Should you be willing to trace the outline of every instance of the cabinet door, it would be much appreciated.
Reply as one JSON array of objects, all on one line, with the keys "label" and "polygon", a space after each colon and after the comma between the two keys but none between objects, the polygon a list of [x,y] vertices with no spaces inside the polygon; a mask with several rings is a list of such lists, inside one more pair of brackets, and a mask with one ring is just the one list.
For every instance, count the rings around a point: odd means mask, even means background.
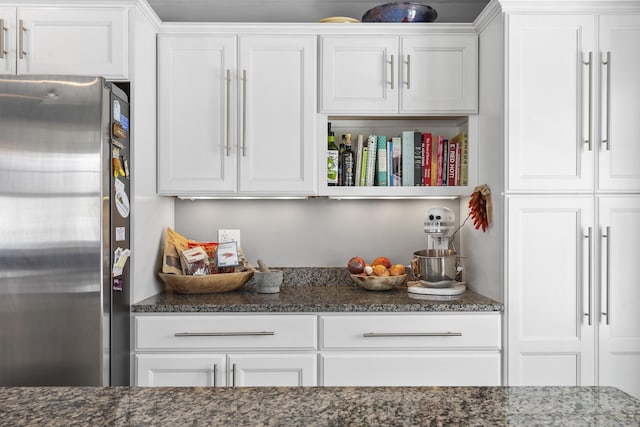
[{"label": "cabinet door", "polygon": [[297,386],[317,386],[317,363],[315,354],[230,354],[227,359],[230,372],[229,384],[233,386],[280,386],[284,387]]},{"label": "cabinet door", "polygon": [[402,60],[400,68],[401,72],[400,113],[419,113],[423,112],[438,113],[477,113],[478,69],[477,36],[423,36],[421,37],[401,37]]},{"label": "cabinet door", "polygon": [[371,352],[324,354],[321,357],[322,386],[328,386],[501,386],[501,360],[499,352],[479,352],[441,352],[397,353]]},{"label": "cabinet door", "polygon": [[315,166],[316,66],[316,36],[240,36],[239,65],[238,72],[241,83],[240,94],[241,98],[239,118],[240,122],[238,148],[240,167],[240,181],[239,190],[244,193],[248,192],[288,194],[313,194],[316,180]]},{"label": "cabinet door", "polygon": [[235,121],[234,108],[236,100],[235,83],[236,41],[234,36],[222,36],[158,35],[158,190],[161,195],[205,195],[213,192],[231,193],[236,191],[237,175],[236,150],[233,144]]},{"label": "cabinet door", "polygon": [[153,386],[157,387],[166,386],[174,387],[179,386],[226,386],[226,358],[224,354],[136,354],[135,358],[136,386]]},{"label": "cabinet door", "polygon": [[598,319],[594,316],[593,289],[593,202],[593,197],[545,196],[512,196],[507,198],[507,258],[508,362],[508,385],[546,385],[573,386],[594,384],[594,349],[595,323]]},{"label": "cabinet door", "polygon": [[97,75],[109,78],[128,78],[128,8],[47,8],[17,8],[17,57],[17,74],[56,74]]},{"label": "cabinet door", "polygon": [[0,7],[0,74],[15,74],[16,70],[16,15],[16,9],[11,7]]},{"label": "cabinet door", "polygon": [[589,68],[594,71],[596,56],[592,57],[591,66],[583,64],[594,50],[594,19],[592,15],[576,16],[554,16],[546,15],[508,16],[508,23],[507,125],[508,131],[507,157],[508,173],[507,189],[512,191],[525,190],[588,190],[593,188],[594,170],[594,151],[597,147],[593,140],[593,113],[590,109],[590,100],[593,96],[593,86],[590,87]]},{"label": "cabinet door", "polygon": [[602,15],[600,19],[600,57],[596,58],[596,62],[601,68],[601,133],[602,142],[599,153],[599,190],[640,190],[640,169],[637,164],[640,157],[640,145],[637,141],[640,130],[640,121],[637,116],[640,109],[640,80],[637,76],[640,65],[640,50],[638,46],[640,39],[640,15],[617,16],[613,15]]},{"label": "cabinet door", "polygon": [[600,306],[602,315],[599,326],[600,357],[599,362],[600,385],[615,386],[640,399],[640,311],[637,306],[640,302],[640,287],[637,282],[640,275],[640,265],[638,261],[638,242],[640,242],[640,196],[625,196],[599,199],[600,226],[602,246],[601,253],[601,267]]},{"label": "cabinet door", "polygon": [[321,36],[320,109],[322,113],[356,113],[361,114],[398,113],[398,98],[399,82],[397,74],[398,66],[398,38],[394,36]]}]

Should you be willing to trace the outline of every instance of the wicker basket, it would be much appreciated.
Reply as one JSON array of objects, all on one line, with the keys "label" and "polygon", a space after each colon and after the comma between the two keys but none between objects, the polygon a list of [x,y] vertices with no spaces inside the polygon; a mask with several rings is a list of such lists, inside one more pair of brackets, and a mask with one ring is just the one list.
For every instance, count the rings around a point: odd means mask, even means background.
[{"label": "wicker basket", "polygon": [[178,275],[174,274],[158,273],[160,277],[167,286],[176,292],[184,294],[193,294],[216,293],[227,292],[235,290],[244,285],[254,274],[254,269],[242,272],[228,273],[205,275]]}]

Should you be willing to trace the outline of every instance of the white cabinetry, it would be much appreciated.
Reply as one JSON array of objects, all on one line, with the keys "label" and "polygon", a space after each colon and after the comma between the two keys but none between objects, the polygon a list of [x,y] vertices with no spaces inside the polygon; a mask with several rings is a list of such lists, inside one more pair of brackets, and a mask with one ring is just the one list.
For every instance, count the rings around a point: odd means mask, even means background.
[{"label": "white cabinetry", "polygon": [[167,33],[159,35],[159,66],[158,179],[159,193],[164,195],[199,196],[242,194],[273,195],[311,195],[315,193],[317,171],[315,167],[316,43],[315,35],[259,35]]},{"label": "white cabinetry", "polygon": [[637,42],[640,38],[640,11],[635,4],[637,13],[600,13],[585,11],[554,16],[544,13],[507,15],[507,133],[507,267],[508,321],[509,327],[508,376],[510,385],[614,385],[640,398],[640,318],[637,312],[640,297],[635,284],[638,275],[636,242],[640,240],[640,170],[637,166],[640,147],[635,141],[640,129],[635,112],[640,111],[640,80],[634,77],[640,64]]},{"label": "white cabinetry", "polygon": [[637,279],[640,275],[640,265],[637,261],[638,247],[640,240],[640,195],[624,196],[600,197],[598,201],[599,215],[599,235],[594,236],[599,242],[599,286],[595,289],[600,292],[594,297],[600,301],[597,309],[599,348],[599,384],[618,387],[640,399],[640,311],[637,306],[640,301],[640,288],[637,284]]},{"label": "white cabinetry", "polygon": [[122,79],[128,77],[128,7],[22,7],[14,8],[6,6],[0,8],[1,31],[0,42],[0,72],[11,74],[52,74],[97,75],[113,79]]},{"label": "white cabinetry", "polygon": [[450,114],[473,113],[477,112],[477,36],[472,34],[458,35],[454,34],[410,36],[406,35],[324,35],[320,37],[321,57],[320,112],[330,114],[386,115],[393,114]]},{"label": "white cabinetry", "polygon": [[135,386],[303,386],[432,385],[436,386],[459,385],[501,385],[501,313],[434,313],[424,314],[388,313],[375,315],[362,313],[284,314],[138,314],[134,315],[135,345]]},{"label": "white cabinetry", "polygon": [[358,314],[344,315],[321,315],[320,320],[321,335],[320,358],[320,373],[323,386],[409,386],[501,385],[501,348],[500,317],[498,313],[469,314],[460,313],[455,314],[405,314],[383,315]]},{"label": "white cabinetry", "polygon": [[594,284],[592,280],[592,249],[589,243],[595,239],[594,228],[593,198],[588,196],[533,195],[529,196],[508,196],[507,201],[508,228],[507,233],[509,242],[507,251],[508,273],[507,277],[509,301],[509,385],[594,385],[594,353],[596,314],[594,305],[590,295]]},{"label": "white cabinetry", "polygon": [[304,386],[316,386],[316,360],[317,336],[316,315],[177,315],[163,314],[159,315],[138,315],[134,316],[135,340],[135,377],[137,386]]}]

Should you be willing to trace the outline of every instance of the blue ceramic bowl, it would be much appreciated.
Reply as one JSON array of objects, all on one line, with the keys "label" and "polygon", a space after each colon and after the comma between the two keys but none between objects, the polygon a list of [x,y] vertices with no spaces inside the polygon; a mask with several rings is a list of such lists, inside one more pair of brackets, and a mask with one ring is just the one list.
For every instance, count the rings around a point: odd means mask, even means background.
[{"label": "blue ceramic bowl", "polygon": [[409,2],[396,2],[379,5],[368,10],[363,16],[361,22],[433,22],[437,17],[437,12],[431,7],[424,4]]}]

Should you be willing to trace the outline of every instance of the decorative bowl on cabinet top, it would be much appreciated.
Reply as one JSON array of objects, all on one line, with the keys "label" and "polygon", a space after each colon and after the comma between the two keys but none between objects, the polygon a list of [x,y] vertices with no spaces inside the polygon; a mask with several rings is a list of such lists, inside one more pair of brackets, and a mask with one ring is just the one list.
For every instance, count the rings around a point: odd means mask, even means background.
[{"label": "decorative bowl on cabinet top", "polygon": [[430,6],[423,4],[411,2],[393,2],[376,6],[366,11],[361,20],[363,22],[433,22],[437,17],[437,12]]}]

